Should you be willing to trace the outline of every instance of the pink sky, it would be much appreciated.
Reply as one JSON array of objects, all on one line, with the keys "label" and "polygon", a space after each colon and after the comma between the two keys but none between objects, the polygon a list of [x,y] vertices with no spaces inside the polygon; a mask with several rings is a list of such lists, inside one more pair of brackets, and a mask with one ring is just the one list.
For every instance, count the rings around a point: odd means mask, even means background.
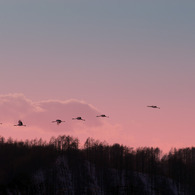
[{"label": "pink sky", "polygon": [[[79,138],[82,143],[89,137],[92,137],[96,139],[100,139],[102,141],[107,140],[112,142],[117,141],[116,137],[120,134],[120,127],[116,124],[111,124],[108,119],[96,118],[97,115],[101,114],[95,107],[82,101],[76,100],[67,100],[63,101],[57,100],[49,100],[38,102],[34,102],[21,94],[11,94],[0,96],[0,110],[1,120],[3,123],[0,130],[0,134],[6,138],[11,137],[18,139],[32,139],[41,137],[47,140],[51,138],[51,136],[56,136],[64,134],[73,136]],[[14,126],[20,118],[23,122],[23,123],[27,125],[26,127],[18,127]],[[57,125],[51,122],[57,119],[61,119],[67,122]],[[71,119],[79,116],[81,116],[87,121],[77,121]]]},{"label": "pink sky", "polygon": [[[63,135],[62,134],[74,136],[80,138],[81,144],[89,137],[110,143],[108,144],[118,143],[132,147],[146,146],[153,147],[159,147],[165,151],[169,151],[173,147],[188,147],[193,146],[194,140],[193,138],[195,134],[193,130],[194,122],[193,117],[189,118],[185,118],[185,112],[190,110],[181,107],[176,110],[172,110],[165,105],[160,109],[147,108],[146,105],[135,105],[130,108],[131,112],[130,113],[122,107],[123,115],[117,114],[117,112],[107,113],[111,118],[97,118],[96,115],[104,113],[93,105],[79,100],[48,100],[37,102],[32,101],[21,94],[0,95],[0,110],[1,122],[3,122],[0,128],[0,134],[6,138],[11,137],[20,140],[39,138],[47,140],[53,136]],[[17,127],[13,126],[20,119],[28,126],[24,127]],[[73,121],[72,117],[82,116],[87,121]],[[57,119],[65,120],[66,122],[59,125],[50,122]],[[192,115],[195,111],[191,109]],[[118,108],[118,113],[122,113]],[[178,112],[177,116],[175,116],[175,112]]]},{"label": "pink sky", "polygon": [[[194,146],[195,128],[195,106],[194,102],[195,96],[194,83],[195,63],[195,27],[194,23],[195,13],[195,1],[185,2],[180,0],[176,3],[168,0],[160,1],[126,1],[120,4],[117,0],[97,1],[85,0],[84,2],[76,1],[28,1],[0,1],[0,23],[1,27],[0,42],[0,120],[3,124],[0,128],[0,135],[20,139],[39,137],[46,139],[63,133],[77,137],[83,142],[89,137],[110,143],[118,143],[132,147],[147,146],[157,146],[166,151],[174,147],[189,147]],[[22,128],[13,126],[20,118],[28,127]],[[68,121],[58,126],[50,122],[58,118]],[[72,121],[71,118],[81,114],[87,121]],[[97,119],[95,116],[100,113],[109,115],[110,118]],[[151,109],[146,105],[157,105],[162,109]]]}]

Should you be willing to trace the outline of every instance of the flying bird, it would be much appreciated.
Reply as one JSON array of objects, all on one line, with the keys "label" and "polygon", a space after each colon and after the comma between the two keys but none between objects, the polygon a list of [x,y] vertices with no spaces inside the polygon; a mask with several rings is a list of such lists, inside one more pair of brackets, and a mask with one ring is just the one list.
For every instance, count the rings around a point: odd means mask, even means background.
[{"label": "flying bird", "polygon": [[105,115],[105,114],[101,114],[103,115],[99,115],[95,117],[105,117],[109,118],[110,117]]},{"label": "flying bird", "polygon": [[56,121],[52,121],[52,123],[56,122],[57,124],[58,125],[63,122],[66,122],[59,119],[54,120]]},{"label": "flying bird", "polygon": [[72,120],[81,120],[85,121],[86,120],[81,118],[83,117],[75,117],[77,118],[72,118]]},{"label": "flying bird", "polygon": [[25,125],[24,125],[22,121],[20,120],[19,120],[17,125],[13,125],[16,126],[27,126]]},{"label": "flying bird", "polygon": [[160,107],[152,105],[150,106],[146,106],[148,107],[160,109]]}]

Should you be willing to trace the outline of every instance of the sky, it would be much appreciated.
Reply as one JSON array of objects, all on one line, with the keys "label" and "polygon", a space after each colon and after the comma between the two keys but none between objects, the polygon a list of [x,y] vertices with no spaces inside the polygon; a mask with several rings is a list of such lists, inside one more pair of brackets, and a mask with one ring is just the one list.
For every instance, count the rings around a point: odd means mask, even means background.
[{"label": "sky", "polygon": [[[159,147],[166,152],[173,147],[189,147],[194,146],[195,128],[195,92],[194,87],[195,79],[194,75],[195,71],[195,2],[191,0],[184,1],[180,0],[175,1],[171,0],[158,1],[150,0],[146,1],[88,0],[69,0],[65,1],[59,0],[36,0],[32,1],[20,0],[1,0],[0,5],[0,90],[0,122],[4,123],[0,127],[0,135],[6,138],[11,137],[18,139],[42,138],[47,140],[51,137],[65,134],[80,138],[81,144],[89,137],[112,144],[117,143],[132,147]],[[13,126],[20,119],[27,124],[26,128]],[[67,122],[57,125],[50,122],[59,118]],[[72,117],[82,116],[86,121],[73,121]],[[96,118],[97,114],[106,114],[110,118]],[[161,109],[152,109],[146,105],[157,105]]]}]

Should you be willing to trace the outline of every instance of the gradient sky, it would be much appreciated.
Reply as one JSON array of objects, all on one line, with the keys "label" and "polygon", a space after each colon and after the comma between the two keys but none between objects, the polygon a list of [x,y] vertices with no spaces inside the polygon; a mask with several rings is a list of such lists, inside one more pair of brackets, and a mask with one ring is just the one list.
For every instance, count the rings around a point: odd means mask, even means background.
[{"label": "gradient sky", "polygon": [[[66,134],[72,135],[84,140],[89,137],[106,141],[111,144],[115,142],[133,147],[144,146],[158,146],[165,151],[173,147],[181,147],[194,146],[195,128],[195,75],[195,0],[136,1],[96,0],[70,0],[66,1],[38,0],[31,1],[21,0],[1,0],[0,5],[0,87],[1,91],[0,102],[0,119],[4,124],[0,126],[0,135],[7,137],[11,136],[20,139],[39,137],[47,139],[53,135]],[[71,119],[74,113],[84,116],[86,120],[85,124],[72,123]],[[68,122],[59,127],[50,124],[51,119],[64,118]],[[19,118],[30,125],[24,129],[12,127]],[[100,112],[109,115],[110,119],[102,119],[93,118]],[[147,105],[159,105],[161,109],[146,108]]]}]

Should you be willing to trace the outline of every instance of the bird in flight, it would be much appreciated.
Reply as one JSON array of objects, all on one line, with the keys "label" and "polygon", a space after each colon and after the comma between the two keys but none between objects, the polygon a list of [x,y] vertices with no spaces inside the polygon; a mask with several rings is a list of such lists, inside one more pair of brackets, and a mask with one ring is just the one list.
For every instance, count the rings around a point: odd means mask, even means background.
[{"label": "bird in flight", "polygon": [[22,121],[20,120],[19,120],[17,125],[13,125],[16,126],[27,126],[25,125],[24,125]]},{"label": "bird in flight", "polygon": [[150,106],[146,106],[148,107],[160,109],[160,107],[152,105]]},{"label": "bird in flight", "polygon": [[109,118],[110,117],[105,115],[105,114],[101,114],[103,115],[99,115],[95,117],[105,117]]},{"label": "bird in flight", "polygon": [[57,124],[58,125],[63,122],[66,122],[59,119],[54,120],[56,121],[52,121],[52,123],[56,122]]},{"label": "bird in flight", "polygon": [[81,120],[85,121],[86,120],[81,118],[83,117],[75,117],[77,118],[72,118],[72,120]]}]

